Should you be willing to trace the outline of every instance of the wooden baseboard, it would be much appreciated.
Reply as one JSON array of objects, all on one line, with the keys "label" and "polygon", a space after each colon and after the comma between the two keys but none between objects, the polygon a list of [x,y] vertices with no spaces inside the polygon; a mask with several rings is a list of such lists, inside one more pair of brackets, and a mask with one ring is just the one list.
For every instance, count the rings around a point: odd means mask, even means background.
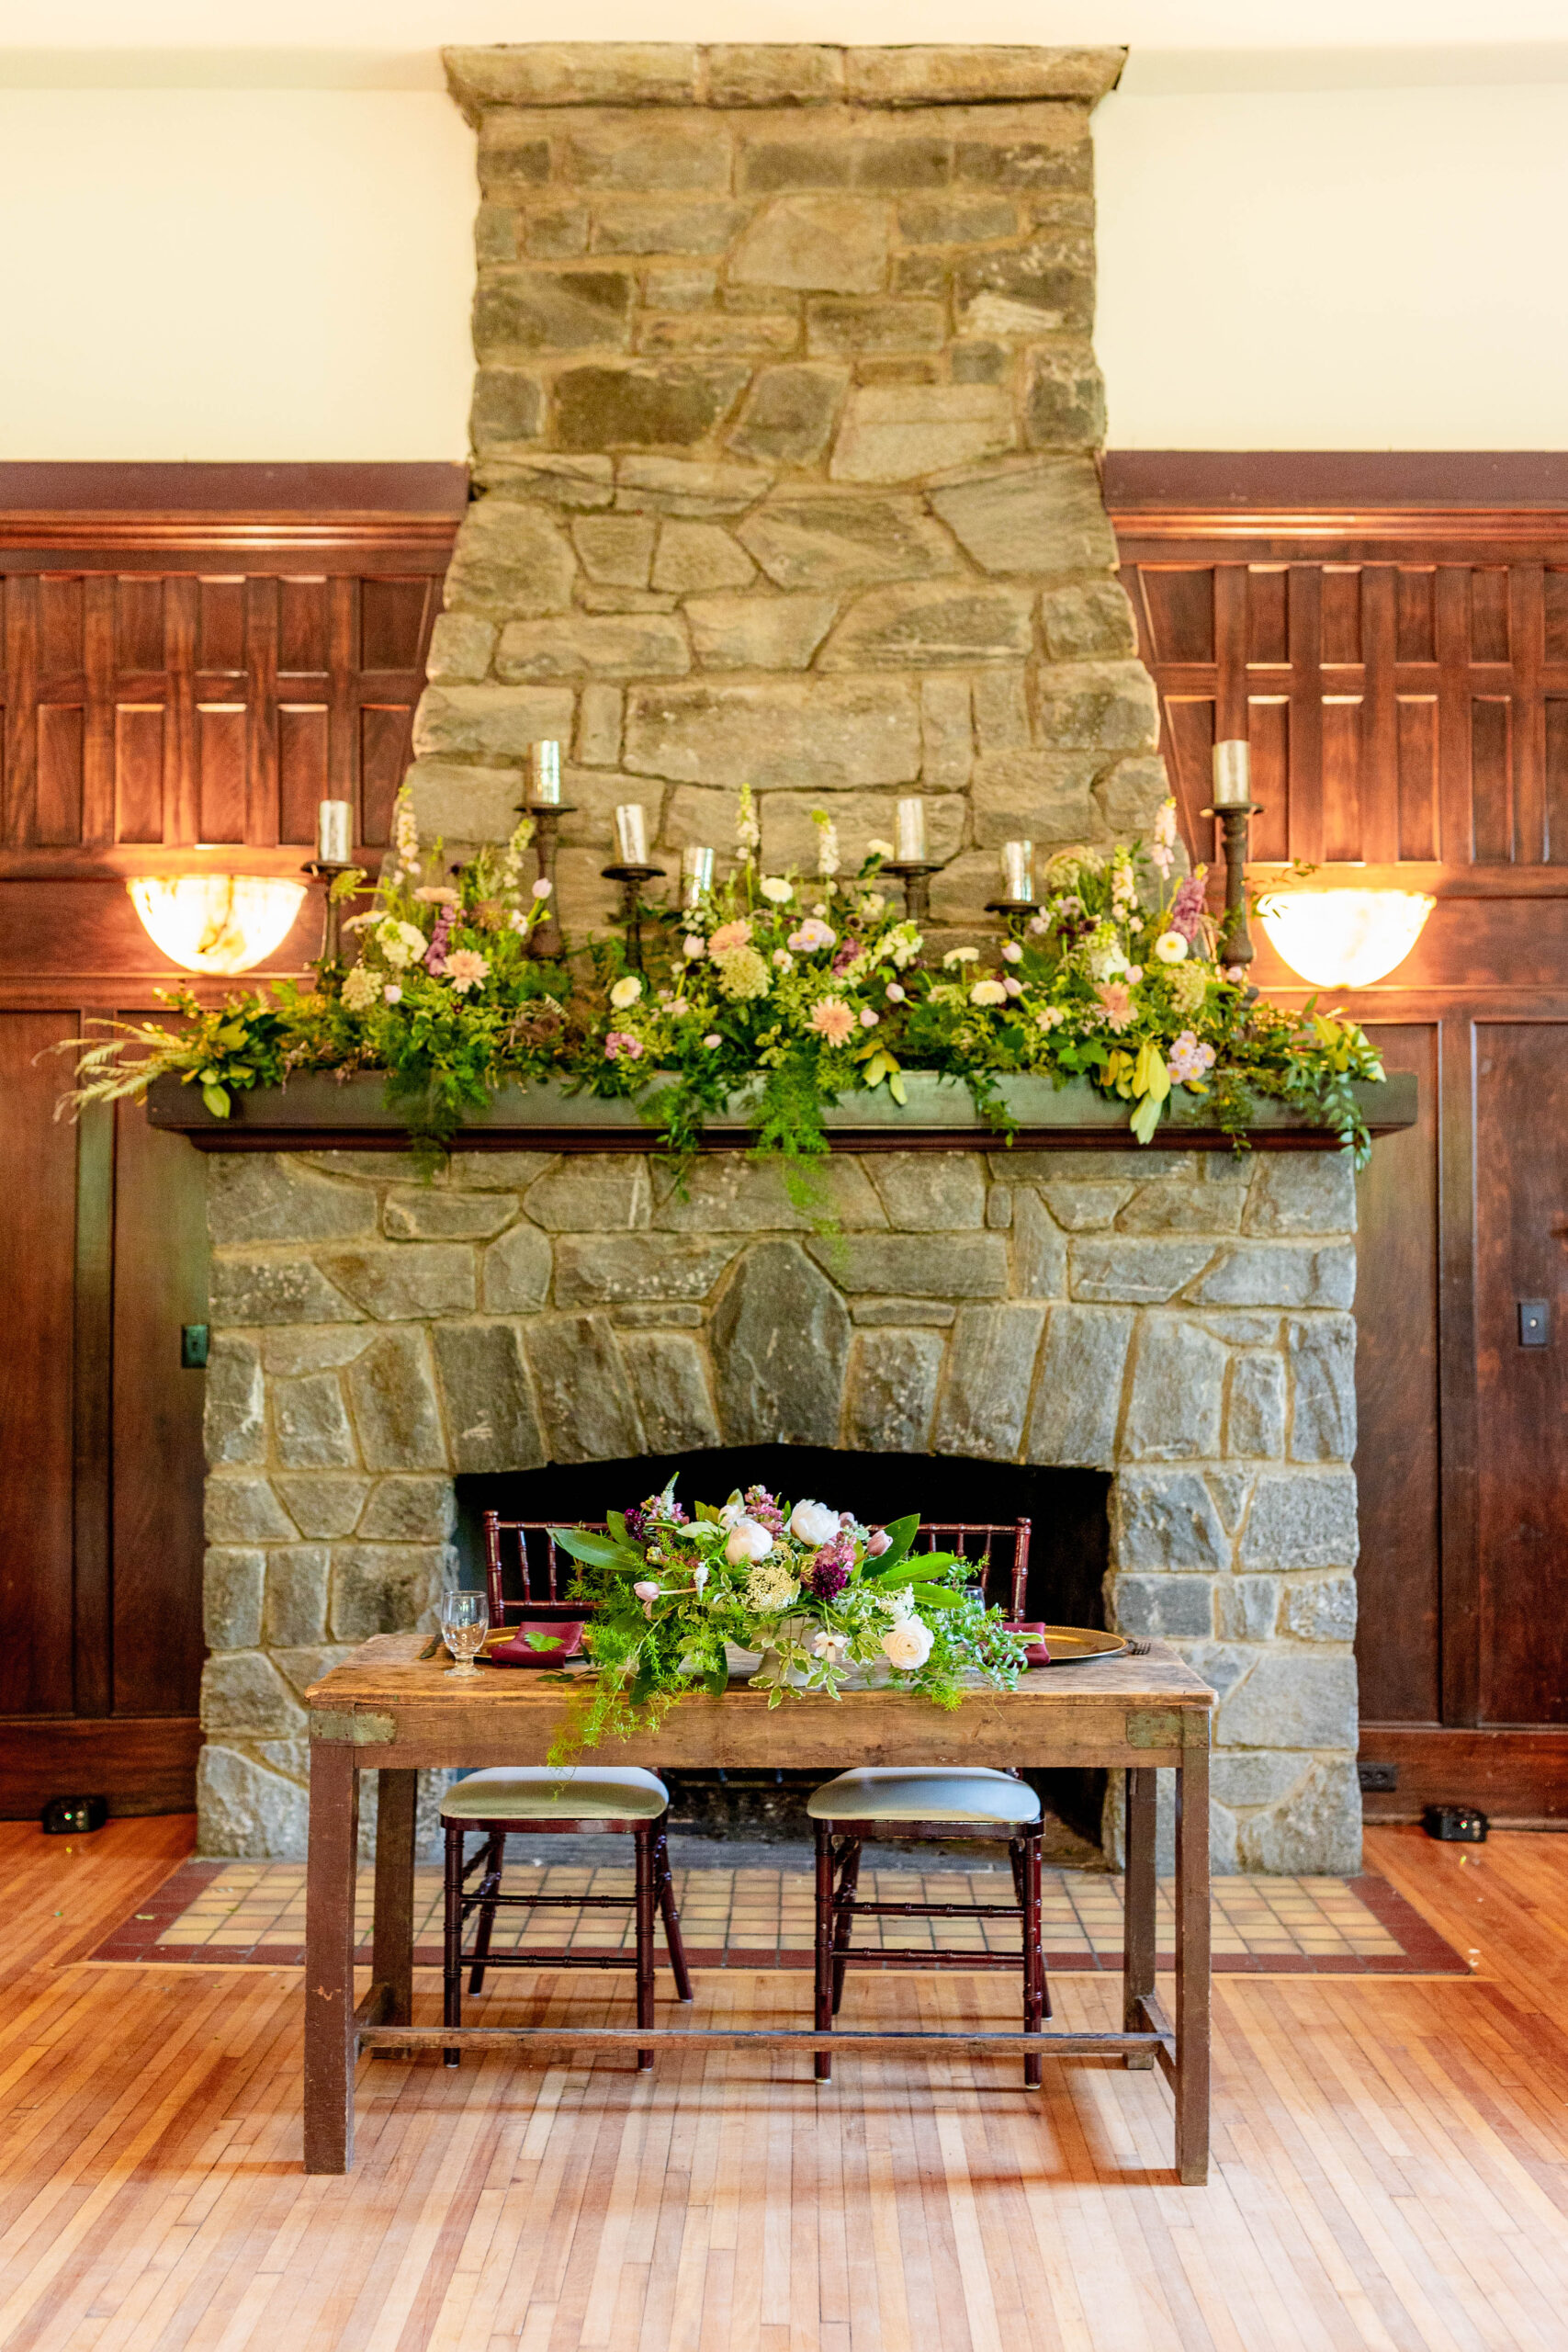
[{"label": "wooden baseboard", "polygon": [[50,1797],[70,1794],[103,1794],[112,1815],[162,1815],[194,1811],[197,1760],[201,1743],[200,1724],[196,1717],[0,1719],[0,1819],[36,1819]]},{"label": "wooden baseboard", "polygon": [[1367,1821],[1417,1820],[1427,1804],[1452,1804],[1476,1805],[1499,1826],[1568,1825],[1568,1730],[1468,1729],[1364,1724],[1360,1726],[1359,1760],[1395,1765],[1399,1777],[1397,1790],[1363,1792],[1363,1812]]}]

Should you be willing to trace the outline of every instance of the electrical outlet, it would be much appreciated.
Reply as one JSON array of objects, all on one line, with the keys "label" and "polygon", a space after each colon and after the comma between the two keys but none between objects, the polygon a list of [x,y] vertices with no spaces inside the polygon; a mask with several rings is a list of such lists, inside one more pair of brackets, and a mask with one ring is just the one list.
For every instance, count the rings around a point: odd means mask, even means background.
[{"label": "electrical outlet", "polygon": [[1517,1302],[1518,1342],[1521,1347],[1544,1348],[1550,1344],[1550,1303],[1543,1299],[1522,1299]]},{"label": "electrical outlet", "polygon": [[1371,1760],[1362,1760],[1358,1762],[1357,1770],[1359,1786],[1363,1792],[1395,1792],[1398,1786],[1398,1767],[1395,1763]]},{"label": "electrical outlet", "polygon": [[182,1368],[206,1369],[209,1363],[209,1327],[204,1323],[182,1325],[181,1329],[180,1363]]}]

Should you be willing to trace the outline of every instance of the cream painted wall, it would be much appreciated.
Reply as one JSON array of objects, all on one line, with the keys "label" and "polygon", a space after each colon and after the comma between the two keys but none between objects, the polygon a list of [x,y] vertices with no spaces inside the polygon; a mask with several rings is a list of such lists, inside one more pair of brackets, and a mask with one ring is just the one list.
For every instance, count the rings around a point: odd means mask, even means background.
[{"label": "cream painted wall", "polygon": [[[0,88],[0,458],[451,458],[465,453],[474,186],[471,135],[440,93],[383,89]],[[1100,221],[1100,350],[1109,383],[1111,442],[1118,447],[1560,447],[1568,444],[1568,85],[1153,92],[1135,51],[1125,85],[1096,115]]]},{"label": "cream painted wall", "polygon": [[475,186],[472,135],[441,93],[204,89],[0,89],[0,459],[459,459],[465,453]]},{"label": "cream painted wall", "polygon": [[1111,446],[1122,447],[1562,448],[1568,440],[1568,85],[1136,96],[1135,62],[1096,116],[1100,304],[1095,341],[1107,380]]}]

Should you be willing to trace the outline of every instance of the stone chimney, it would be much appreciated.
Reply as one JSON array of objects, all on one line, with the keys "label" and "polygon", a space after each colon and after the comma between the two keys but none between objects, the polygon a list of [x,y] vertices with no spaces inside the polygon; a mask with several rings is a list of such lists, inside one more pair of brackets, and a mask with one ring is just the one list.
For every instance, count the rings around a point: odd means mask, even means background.
[{"label": "stone chimney", "polygon": [[1140,662],[1096,472],[1104,401],[1091,346],[1094,265],[1090,111],[1121,68],[1118,51],[533,45],[447,52],[451,89],[479,134],[474,475],[479,494],[460,532],[417,725],[414,782],[423,829],[460,846],[510,831],[532,741],[558,738],[566,765],[561,911],[569,928],[609,916],[612,808],[640,800],[659,858],[675,867],[682,843],[731,844],[736,788],[757,790],[768,865],[811,861],[813,808],[832,813],[849,860],[892,831],[899,794],[926,797],[938,922],[972,924],[998,888],[1001,841],[1108,841],[1146,829],[1164,792],[1153,687]]}]

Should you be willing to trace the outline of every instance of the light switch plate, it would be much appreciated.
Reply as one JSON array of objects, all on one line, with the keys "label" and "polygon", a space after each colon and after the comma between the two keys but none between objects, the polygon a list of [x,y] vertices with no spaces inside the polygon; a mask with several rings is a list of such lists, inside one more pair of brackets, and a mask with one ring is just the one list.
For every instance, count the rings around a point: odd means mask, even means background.
[{"label": "light switch plate", "polygon": [[1550,1305],[1544,1299],[1522,1300],[1517,1301],[1518,1330],[1518,1342],[1521,1347],[1547,1347],[1550,1343]]}]

